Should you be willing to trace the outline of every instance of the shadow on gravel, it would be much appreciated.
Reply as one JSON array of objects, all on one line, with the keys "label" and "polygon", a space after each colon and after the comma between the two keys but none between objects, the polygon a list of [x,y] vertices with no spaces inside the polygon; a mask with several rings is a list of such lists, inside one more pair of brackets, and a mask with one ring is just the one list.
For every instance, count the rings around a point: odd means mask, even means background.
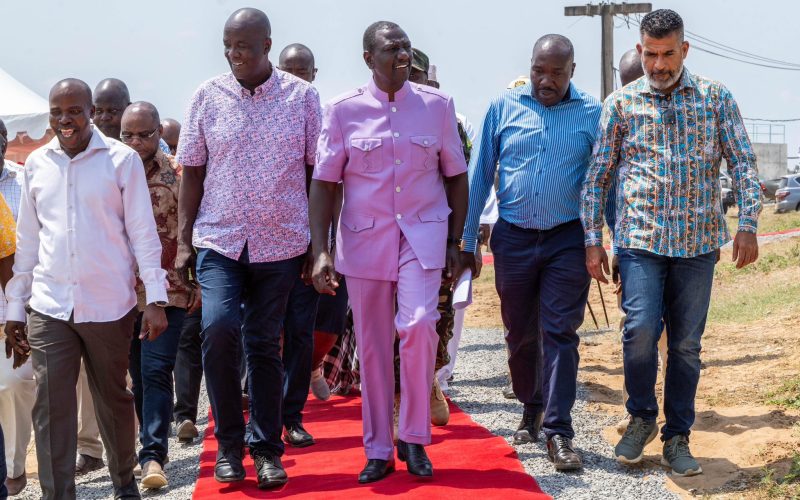
[{"label": "shadow on gravel", "polygon": [[499,390],[507,384],[507,379],[505,374],[502,374],[486,378],[463,380],[456,379],[450,386],[451,389],[456,389],[459,387],[483,387],[489,390]]},{"label": "shadow on gravel", "polygon": [[459,353],[467,353],[484,351],[488,351],[492,352],[505,350],[504,343],[487,344],[483,343],[484,344],[474,344],[459,346]]}]

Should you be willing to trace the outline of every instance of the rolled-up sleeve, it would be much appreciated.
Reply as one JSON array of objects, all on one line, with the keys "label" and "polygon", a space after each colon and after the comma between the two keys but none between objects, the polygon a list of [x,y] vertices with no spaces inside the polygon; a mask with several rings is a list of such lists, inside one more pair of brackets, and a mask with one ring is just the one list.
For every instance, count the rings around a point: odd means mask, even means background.
[{"label": "rolled-up sleeve", "polygon": [[605,101],[601,118],[599,134],[594,146],[593,156],[589,165],[583,187],[581,199],[581,217],[585,235],[585,246],[601,246],[604,209],[607,201],[606,197],[613,178],[616,174],[624,131],[622,126],[623,122],[617,103],[612,93]]},{"label": "rolled-up sleeve", "polygon": [[342,132],[335,110],[335,105],[329,104],[323,109],[322,122],[316,148],[316,158],[313,179],[330,182],[341,182],[347,158]]},{"label": "rolled-up sleeve", "polygon": [[305,163],[308,165],[314,165],[316,160],[317,143],[319,138],[321,123],[321,112],[319,96],[317,90],[312,87],[307,93],[305,102],[306,106],[305,137],[306,141],[305,148]]},{"label": "rolled-up sleeve", "polygon": [[208,152],[203,125],[204,99],[204,90],[202,87],[196,91],[191,100],[185,116],[184,122],[181,128],[176,156],[177,163],[185,167],[199,166],[203,166],[207,164],[208,156]]},{"label": "rolled-up sleeve", "polygon": [[758,218],[762,208],[761,197],[761,189],[757,173],[756,156],[748,136],[737,104],[732,95],[726,87],[720,85],[719,130],[719,139],[723,156],[727,163],[736,197],[739,210],[739,218],[738,231],[756,233]]},{"label": "rolled-up sleeve", "polygon": [[463,145],[459,134],[457,121],[453,99],[448,97],[447,105],[443,122],[442,139],[442,146],[440,152],[440,166],[443,177],[452,177],[467,172],[467,167],[463,149]]},{"label": "rolled-up sleeve", "polygon": [[29,179],[31,166],[27,165],[23,172],[20,206],[18,215],[16,237],[16,249],[13,268],[13,276],[6,286],[5,294],[8,304],[6,315],[6,320],[24,322],[26,318],[25,306],[31,298],[33,279],[33,271],[38,263],[40,226],[33,198],[30,194]]},{"label": "rolled-up sleeve", "polygon": [[139,276],[145,287],[147,304],[158,302],[167,302],[167,272],[161,268],[162,247],[158,234],[154,217],[150,195],[142,163],[138,155],[132,154],[127,157],[123,177],[122,199],[123,205],[126,231],[139,269]]}]

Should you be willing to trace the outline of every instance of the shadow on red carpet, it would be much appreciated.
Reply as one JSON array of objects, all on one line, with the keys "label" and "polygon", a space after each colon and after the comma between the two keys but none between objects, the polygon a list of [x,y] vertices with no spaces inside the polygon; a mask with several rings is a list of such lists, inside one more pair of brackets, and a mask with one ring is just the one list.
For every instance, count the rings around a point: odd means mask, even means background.
[{"label": "shadow on red carpet", "polygon": [[283,464],[290,478],[289,483],[280,489],[264,491],[257,489],[253,460],[248,456],[245,461],[247,480],[238,483],[222,484],[214,481],[213,472],[218,444],[213,435],[213,422],[211,418],[205,434],[200,462],[200,472],[193,496],[194,500],[223,498],[230,499],[257,498],[339,498],[354,499],[378,496],[400,496],[404,498],[445,498],[456,500],[467,498],[494,499],[551,499],[543,493],[534,479],[525,472],[514,451],[503,438],[494,435],[479,425],[452,403],[450,423],[446,426],[433,428],[432,443],[426,449],[434,465],[434,479],[425,480],[409,475],[403,462],[397,461],[397,471],[382,481],[366,485],[357,484],[357,475],[365,463],[361,437],[360,396],[335,396],[325,403],[310,398],[304,413],[304,426],[315,438],[316,444],[310,447],[298,449],[287,446]]}]

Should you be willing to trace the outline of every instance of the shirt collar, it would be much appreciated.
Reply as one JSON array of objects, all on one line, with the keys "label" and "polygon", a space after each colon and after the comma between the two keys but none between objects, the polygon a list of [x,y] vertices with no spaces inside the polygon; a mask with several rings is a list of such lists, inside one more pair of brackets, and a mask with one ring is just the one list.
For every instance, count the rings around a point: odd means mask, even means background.
[{"label": "shirt collar", "polygon": [[[582,99],[580,94],[571,81],[567,92],[567,98],[554,105],[557,106],[562,103]],[[540,102],[533,95],[533,90],[532,83],[529,82],[524,85],[515,88],[515,90],[518,90],[522,95],[532,99],[538,103]]]},{"label": "shirt collar", "polygon": [[[92,150],[99,149],[110,149],[110,141],[114,140],[103,135],[98,128],[93,125],[89,125],[92,131],[92,136],[89,143],[86,148],[82,153],[86,153]],[[63,152],[63,150],[57,136],[56,136],[43,147],[46,149]]]},{"label": "shirt collar", "polygon": [[[697,87],[690,71],[684,65],[677,87],[672,92],[674,92],[688,88],[693,89]],[[654,89],[651,85],[648,77],[646,75],[641,80],[640,88],[642,93],[651,94],[662,94],[658,90]]]},{"label": "shirt collar", "polygon": [[[387,93],[379,89],[375,83],[373,78],[370,78],[367,88],[372,95],[378,100],[382,102],[389,102],[389,97]],[[401,89],[395,92],[395,101],[399,101],[405,98],[411,91],[411,85],[407,80],[403,85]]]},{"label": "shirt collar", "polygon": [[275,88],[278,80],[282,79],[282,72],[272,64],[272,72],[269,78],[263,83],[256,88],[254,94],[251,94],[249,90],[243,87],[230,71],[227,73],[229,82],[228,82],[232,89],[244,97],[255,97],[269,93]]}]

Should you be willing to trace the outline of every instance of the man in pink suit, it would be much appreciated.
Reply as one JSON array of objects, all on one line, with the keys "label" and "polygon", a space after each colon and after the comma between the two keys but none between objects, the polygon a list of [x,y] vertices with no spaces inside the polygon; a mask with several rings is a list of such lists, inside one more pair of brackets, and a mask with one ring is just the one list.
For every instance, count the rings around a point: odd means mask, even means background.
[{"label": "man in pink suit", "polygon": [[[359,476],[359,483],[375,482],[394,470],[393,419],[394,388],[393,343],[396,330],[400,338],[402,404],[400,408],[398,458],[407,462],[409,473],[431,477],[433,470],[423,446],[430,443],[430,412],[429,401],[438,337],[436,331],[438,293],[442,280],[454,280],[459,257],[460,234],[465,220],[468,192],[465,161],[458,132],[453,100],[435,88],[408,83],[412,56],[410,41],[404,31],[394,23],[382,21],[369,25],[364,35],[364,60],[373,73],[368,84],[330,101],[325,108],[310,196],[310,219],[315,266],[313,275],[315,286],[322,293],[336,293],[336,271],[346,276],[354,320],[361,370],[363,430],[367,464]],[[337,183],[343,182],[344,198],[335,247],[335,265],[326,245]]]}]

